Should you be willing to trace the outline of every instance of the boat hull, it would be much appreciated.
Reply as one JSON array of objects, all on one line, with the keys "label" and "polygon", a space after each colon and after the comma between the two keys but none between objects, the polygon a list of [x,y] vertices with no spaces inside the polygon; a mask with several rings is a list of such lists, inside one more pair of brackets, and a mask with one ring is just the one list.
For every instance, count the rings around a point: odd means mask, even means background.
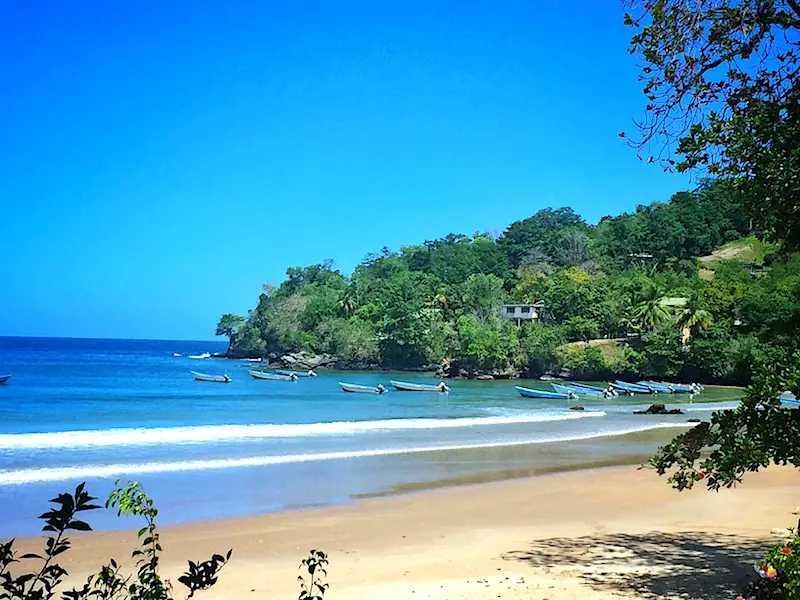
[{"label": "boat hull", "polygon": [[551,383],[551,387],[553,388],[556,393],[562,394],[568,396],[576,397],[584,392],[581,390],[577,390],[566,385],[562,384]]},{"label": "boat hull", "polygon": [[565,387],[572,390],[573,392],[588,395],[602,397],[606,397],[607,393],[602,389],[586,385],[569,383],[563,385]]},{"label": "boat hull", "polygon": [[192,374],[195,380],[200,381],[219,383],[229,383],[231,380],[228,375],[213,375],[196,372],[192,371]]},{"label": "boat hull", "polygon": [[445,390],[441,390],[438,385],[422,384],[417,384],[405,382],[394,381],[390,381],[391,385],[395,387],[396,390],[401,391],[425,392],[448,393],[450,389],[445,386]]},{"label": "boat hull", "polygon": [[674,388],[668,385],[656,382],[648,381],[641,381],[636,384],[641,385],[649,388],[659,393],[674,393]]},{"label": "boat hull", "polygon": [[363,393],[367,394],[380,395],[387,392],[385,389],[382,391],[375,387],[366,386],[362,385],[339,382],[339,384],[343,391],[349,393]]},{"label": "boat hull", "polygon": [[1,376],[0,377],[0,384],[3,384],[7,382],[11,377],[11,375],[3,375]]},{"label": "boat hull", "polygon": [[297,377],[312,377],[317,374],[312,375],[310,372],[283,370],[277,370],[276,373],[282,375],[289,376],[293,374]]},{"label": "boat hull", "polygon": [[519,392],[521,396],[529,398],[558,399],[568,400],[574,397],[574,395],[565,393],[551,392],[521,387],[522,386],[515,386],[515,389]]},{"label": "boat hull", "polygon": [[248,370],[249,374],[255,379],[261,380],[280,381],[293,381],[290,375],[284,375],[276,373],[271,373],[263,372],[252,370]]},{"label": "boat hull", "polygon": [[611,385],[614,387],[628,392],[644,394],[651,394],[654,392],[651,388],[636,384],[633,384],[617,380]]}]

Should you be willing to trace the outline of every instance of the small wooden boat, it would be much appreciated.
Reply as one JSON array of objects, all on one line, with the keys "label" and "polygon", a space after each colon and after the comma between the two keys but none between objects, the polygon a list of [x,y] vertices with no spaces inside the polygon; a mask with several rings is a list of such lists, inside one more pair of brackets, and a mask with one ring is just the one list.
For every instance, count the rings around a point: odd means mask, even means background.
[{"label": "small wooden boat", "polygon": [[7,382],[11,377],[10,373],[9,375],[0,375],[0,384],[3,384]]},{"label": "small wooden boat", "polygon": [[603,388],[572,382],[566,383],[566,386],[581,391],[589,395],[601,396],[606,398],[619,395],[612,389]]},{"label": "small wooden boat", "polygon": [[446,385],[442,383],[438,385],[409,383],[391,380],[390,383],[399,391],[431,392],[437,392],[446,393],[450,391],[450,388]]},{"label": "small wooden boat", "polygon": [[641,385],[647,387],[656,392],[661,393],[674,393],[674,388],[670,385],[658,382],[650,381],[639,381],[636,385]]},{"label": "small wooden boat", "polygon": [[690,385],[670,383],[661,381],[662,382],[654,382],[659,384],[671,387],[674,393],[683,393],[696,394],[703,390],[703,386],[696,384],[690,384]]},{"label": "small wooden boat", "polygon": [[277,370],[276,373],[283,375],[289,376],[293,374],[297,377],[314,377],[318,375],[312,370],[304,371]]},{"label": "small wooden boat", "polygon": [[515,389],[519,392],[521,396],[531,398],[560,399],[566,400],[576,398],[575,394],[571,392],[563,393],[544,391],[545,390],[532,389],[519,386],[515,386]]},{"label": "small wooden boat", "polygon": [[571,394],[574,398],[585,392],[581,390],[562,384],[550,383],[555,392],[560,394],[569,396]]},{"label": "small wooden boat", "polygon": [[651,388],[641,385],[616,380],[611,386],[627,392],[637,393],[648,394],[656,393]]},{"label": "small wooden boat", "polygon": [[219,375],[213,375],[196,372],[192,370],[192,374],[195,380],[202,381],[224,383],[228,383],[232,380],[227,374]]},{"label": "small wooden boat", "polygon": [[385,393],[388,391],[383,386],[379,387],[374,387],[362,385],[339,382],[339,384],[344,392],[353,393],[359,393],[376,394],[380,395]]},{"label": "small wooden boat", "polygon": [[250,369],[248,371],[253,378],[261,380],[286,381],[296,381],[298,376],[288,375],[284,375],[279,373],[275,373]]}]

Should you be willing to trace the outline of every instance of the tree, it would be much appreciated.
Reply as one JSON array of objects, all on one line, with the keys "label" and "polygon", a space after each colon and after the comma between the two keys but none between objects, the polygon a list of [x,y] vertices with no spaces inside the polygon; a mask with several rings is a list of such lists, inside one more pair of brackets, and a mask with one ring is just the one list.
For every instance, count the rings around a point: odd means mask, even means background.
[{"label": "tree", "polygon": [[744,474],[766,468],[770,463],[800,466],[800,411],[784,409],[777,398],[785,391],[790,391],[800,398],[800,352],[788,356],[771,350],[766,356],[761,357],[754,371],[753,382],[747,389],[745,397],[736,409],[714,412],[710,421],[701,423],[660,449],[649,463],[661,475],[670,473],[668,481],[679,490],[690,488],[703,480],[709,489],[717,490],[741,482]]},{"label": "tree", "polygon": [[563,331],[565,338],[571,341],[587,341],[599,337],[599,327],[596,321],[579,316],[573,316],[563,326]]},{"label": "tree", "polygon": [[587,234],[577,229],[568,229],[561,232],[556,243],[554,250],[554,257],[558,264],[565,267],[576,266],[582,267],[588,262],[590,258],[588,238]]},{"label": "tree", "polygon": [[630,322],[634,329],[641,332],[652,331],[668,323],[671,319],[670,313],[664,305],[664,294],[662,290],[654,284],[650,284],[636,296],[633,303],[630,316]]},{"label": "tree", "polygon": [[241,327],[245,324],[245,320],[243,317],[227,313],[223,315],[218,322],[215,335],[220,336],[227,336],[229,339],[236,335]]},{"label": "tree", "polygon": [[512,266],[517,267],[521,265],[525,256],[537,249],[552,259],[559,236],[563,230],[571,228],[579,229],[587,226],[581,217],[568,207],[563,207],[555,210],[548,208],[540,210],[531,217],[527,219],[513,223],[508,227],[499,242],[507,251]]},{"label": "tree", "polygon": [[[639,56],[647,104],[645,119],[638,124],[639,135],[628,139],[650,163],[657,159],[665,170],[705,169],[713,176],[729,177],[744,196],[747,210],[759,226],[791,249],[800,248],[800,213],[797,209],[800,186],[800,109],[800,2],[794,0],[647,0],[625,0],[630,12],[625,15],[625,23],[639,30],[631,39],[631,53]],[[682,158],[674,161],[673,152]]]}]

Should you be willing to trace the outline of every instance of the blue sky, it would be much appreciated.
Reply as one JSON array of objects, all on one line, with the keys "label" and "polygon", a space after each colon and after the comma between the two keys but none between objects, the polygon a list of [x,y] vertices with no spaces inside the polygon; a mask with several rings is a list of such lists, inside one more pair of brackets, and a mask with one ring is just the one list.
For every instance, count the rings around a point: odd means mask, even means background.
[{"label": "blue sky", "polygon": [[287,266],[308,264],[332,257],[347,272],[370,251],[415,243],[451,233],[503,228],[543,207],[570,205],[592,222],[691,187],[687,179],[641,163],[617,136],[644,108],[618,2],[394,2],[149,1],[64,3],[11,0],[0,4],[0,198],[4,223],[0,237],[0,335],[210,339],[221,312],[244,313],[255,304],[262,282],[279,283]]}]

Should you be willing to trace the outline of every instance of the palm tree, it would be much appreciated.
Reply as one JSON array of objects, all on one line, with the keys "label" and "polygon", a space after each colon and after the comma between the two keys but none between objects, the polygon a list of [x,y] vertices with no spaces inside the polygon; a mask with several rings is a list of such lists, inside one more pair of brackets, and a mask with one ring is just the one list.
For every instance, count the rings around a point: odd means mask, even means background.
[{"label": "palm tree", "polygon": [[671,316],[667,308],[663,305],[664,295],[663,291],[655,285],[649,285],[639,294],[634,303],[630,312],[629,321],[635,330],[640,331],[651,331],[666,324],[671,320]]},{"label": "palm tree", "polygon": [[338,302],[340,308],[345,316],[350,316],[357,308],[359,304],[359,293],[356,284],[352,283],[343,290]]},{"label": "palm tree", "polygon": [[713,324],[713,319],[710,313],[702,307],[701,300],[697,295],[693,295],[682,309],[676,314],[676,320],[679,326],[684,332],[684,342],[688,341],[689,338],[699,330],[703,329]]}]

